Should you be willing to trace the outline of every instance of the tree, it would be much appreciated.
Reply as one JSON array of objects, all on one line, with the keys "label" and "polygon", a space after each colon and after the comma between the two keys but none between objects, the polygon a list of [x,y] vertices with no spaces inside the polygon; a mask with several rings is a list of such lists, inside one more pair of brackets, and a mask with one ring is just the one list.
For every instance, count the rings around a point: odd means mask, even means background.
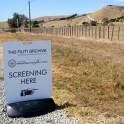
[{"label": "tree", "polygon": [[105,25],[103,26],[108,25],[109,21],[110,20],[106,17],[102,19],[103,25]]},{"label": "tree", "polygon": [[34,28],[38,28],[39,26],[39,22],[38,21],[34,21],[33,24],[32,28],[33,27]]},{"label": "tree", "polygon": [[91,25],[87,22],[82,22],[82,25],[87,26]]},{"label": "tree", "polygon": [[9,19],[8,20],[8,25],[12,28],[18,28],[19,26],[19,28],[23,25],[25,26],[23,27],[28,27],[28,18],[23,14],[14,13],[13,16],[13,18]]},{"label": "tree", "polygon": [[97,21],[92,21],[90,22],[91,26],[97,26]]}]

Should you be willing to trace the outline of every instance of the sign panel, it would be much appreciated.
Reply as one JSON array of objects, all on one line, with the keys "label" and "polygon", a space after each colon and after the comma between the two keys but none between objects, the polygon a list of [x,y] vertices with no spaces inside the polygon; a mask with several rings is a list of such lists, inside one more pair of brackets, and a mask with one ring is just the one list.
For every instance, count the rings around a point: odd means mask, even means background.
[{"label": "sign panel", "polygon": [[24,101],[39,99],[50,98],[52,94],[52,76],[51,53],[51,42],[49,41],[28,41],[24,42],[6,42],[3,44],[4,60],[4,72],[5,84],[5,88],[6,100],[8,104],[17,102]]}]

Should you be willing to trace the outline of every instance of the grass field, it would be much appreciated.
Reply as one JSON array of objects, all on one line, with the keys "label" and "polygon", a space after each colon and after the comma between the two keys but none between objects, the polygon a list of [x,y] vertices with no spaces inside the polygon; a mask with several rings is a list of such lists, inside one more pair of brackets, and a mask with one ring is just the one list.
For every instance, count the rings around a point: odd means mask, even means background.
[{"label": "grass field", "polygon": [[[2,33],[4,34],[0,34],[0,61],[2,61],[2,43],[6,41],[16,41],[39,40],[52,40],[52,61],[53,83],[53,97],[55,101],[58,106],[58,109],[63,109],[68,112],[70,116],[78,115],[82,118],[89,119],[97,113],[101,113],[108,117],[115,117],[124,115],[124,81],[124,44],[110,43],[94,42],[90,42],[83,40],[68,38],[63,38],[44,36],[40,35],[26,34],[6,34]],[[116,124],[121,124],[121,120],[120,122],[116,122]]]}]

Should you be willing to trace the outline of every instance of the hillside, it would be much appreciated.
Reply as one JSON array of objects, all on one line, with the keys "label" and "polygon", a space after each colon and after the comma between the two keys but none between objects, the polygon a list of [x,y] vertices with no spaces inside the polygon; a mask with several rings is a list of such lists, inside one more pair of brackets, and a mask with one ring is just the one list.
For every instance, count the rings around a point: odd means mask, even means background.
[{"label": "hillside", "polygon": [[107,17],[108,19],[112,19],[123,16],[124,14],[124,7],[123,6],[119,6],[109,5],[91,14],[89,14],[90,17],[96,19],[94,20],[100,21],[104,18]]},{"label": "hillside", "polygon": [[[96,22],[101,23],[104,18],[108,18],[110,21],[110,19],[114,19],[116,21],[112,24],[117,25],[124,25],[124,19],[123,15],[124,17],[124,6],[117,6],[113,5],[109,5],[93,13],[87,14],[77,15],[77,14],[61,16],[48,16],[40,17],[32,19],[32,21],[38,21],[41,28],[42,27],[56,27],[67,26],[71,26],[82,25],[83,22],[98,21]],[[0,27],[2,28],[4,28],[8,27],[8,26],[7,22],[0,22]],[[123,17],[123,18],[118,20],[117,19],[121,17]]]},{"label": "hillside", "polygon": [[[108,18],[109,20],[112,19],[116,19],[122,17],[124,14],[124,7],[122,6],[121,6],[110,5],[106,6],[103,8],[93,13],[87,14],[78,15],[73,18],[69,19],[61,20],[61,17],[59,21],[59,19],[55,19],[41,24],[41,26],[46,27],[54,27],[69,26],[82,25],[83,22],[97,21],[98,23],[102,23],[102,21],[104,18]],[[118,25],[124,25],[124,20],[123,22],[124,18],[123,20],[119,20],[114,22],[113,24]]]},{"label": "hillside", "polygon": [[0,22],[0,28],[3,28],[1,29],[5,28],[9,28],[8,23],[6,22]]}]

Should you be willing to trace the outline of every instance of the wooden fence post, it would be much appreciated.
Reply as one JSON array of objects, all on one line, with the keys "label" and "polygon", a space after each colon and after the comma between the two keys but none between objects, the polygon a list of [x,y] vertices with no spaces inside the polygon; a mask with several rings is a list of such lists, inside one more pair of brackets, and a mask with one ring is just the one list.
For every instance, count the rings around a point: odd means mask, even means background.
[{"label": "wooden fence post", "polygon": [[103,39],[105,39],[105,26],[103,26]]},{"label": "wooden fence post", "polygon": [[101,39],[101,26],[99,26],[99,39]]},{"label": "wooden fence post", "polygon": [[108,27],[108,40],[109,38],[109,25]]},{"label": "wooden fence post", "polygon": [[83,38],[83,26],[80,27],[82,27],[81,30],[81,35]]},{"label": "wooden fence post", "polygon": [[76,38],[78,35],[78,26],[76,26]]},{"label": "wooden fence post", "polygon": [[118,28],[118,42],[120,38],[120,25]]},{"label": "wooden fence post", "polygon": [[65,36],[67,36],[67,27],[65,27]]},{"label": "wooden fence post", "polygon": [[80,38],[82,35],[82,26],[80,24]]},{"label": "wooden fence post", "polygon": [[95,39],[97,39],[97,26],[95,26]]},{"label": "wooden fence post", "polygon": [[71,35],[73,38],[73,26],[71,26]]},{"label": "wooden fence post", "polygon": [[72,27],[70,25],[69,30],[69,36],[71,36],[71,29]]},{"label": "wooden fence post", "polygon": [[63,36],[65,36],[65,27],[63,27]]},{"label": "wooden fence post", "polygon": [[89,27],[89,38],[90,36],[90,25]]},{"label": "wooden fence post", "polygon": [[62,27],[62,36],[64,36],[64,27]]},{"label": "wooden fence post", "polygon": [[64,27],[64,36],[66,36],[66,27]]},{"label": "wooden fence post", "polygon": [[113,39],[114,29],[114,25],[112,29],[111,42]]},{"label": "wooden fence post", "polygon": [[85,36],[86,38],[86,26],[84,26],[84,30]]},{"label": "wooden fence post", "polygon": [[68,33],[67,33],[69,37],[69,27],[68,26],[67,31]]},{"label": "wooden fence post", "polygon": [[92,27],[92,38],[93,36],[93,25]]},{"label": "wooden fence post", "polygon": [[73,28],[73,35],[75,38],[75,25]]}]

